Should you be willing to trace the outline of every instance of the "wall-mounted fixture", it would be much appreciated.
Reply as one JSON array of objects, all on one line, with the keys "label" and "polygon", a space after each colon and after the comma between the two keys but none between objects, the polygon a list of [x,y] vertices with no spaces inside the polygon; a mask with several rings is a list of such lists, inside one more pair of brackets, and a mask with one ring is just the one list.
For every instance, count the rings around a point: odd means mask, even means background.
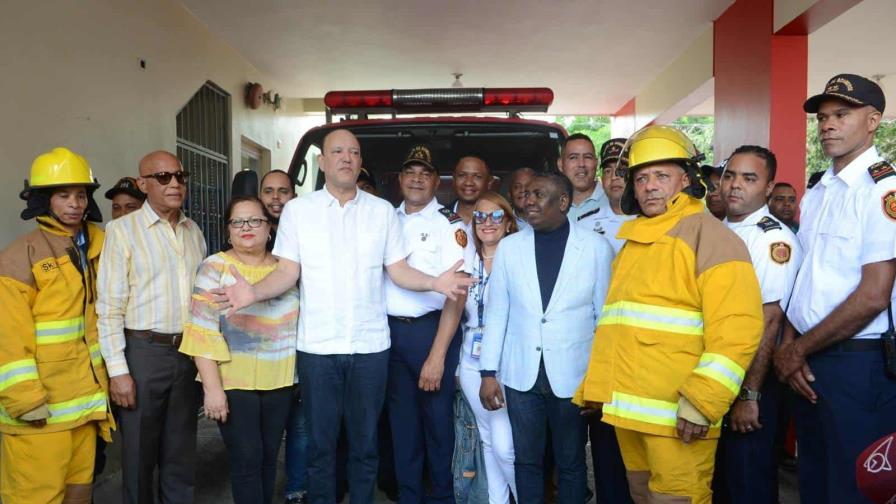
[{"label": "wall-mounted fixture", "polygon": [[281,108],[282,104],[281,96],[277,93],[271,90],[265,91],[261,85],[262,84],[249,82],[245,88],[245,96],[246,106],[253,110],[257,109],[264,103],[272,106],[275,111]]},{"label": "wall-mounted fixture", "polygon": [[269,90],[263,94],[263,99],[266,104],[272,105],[275,111],[281,108],[281,97],[279,94]]},{"label": "wall-mounted fixture", "polygon": [[246,106],[254,110],[259,108],[262,104],[264,92],[263,87],[258,83],[249,82],[246,86],[245,91],[245,98]]}]

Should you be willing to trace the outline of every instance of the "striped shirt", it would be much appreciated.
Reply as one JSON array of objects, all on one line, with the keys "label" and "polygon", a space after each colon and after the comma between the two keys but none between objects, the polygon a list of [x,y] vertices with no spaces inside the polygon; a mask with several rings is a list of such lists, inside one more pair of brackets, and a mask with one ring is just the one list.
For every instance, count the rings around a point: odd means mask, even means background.
[{"label": "striped shirt", "polygon": [[135,330],[150,330],[162,333],[181,333],[185,322],[189,320],[189,307],[194,278],[199,265],[205,256],[206,247],[203,235],[197,224],[182,214],[177,224],[177,234],[167,221],[160,218],[147,202],[138,210],[113,221],[107,225],[105,242],[98,273],[98,298],[97,302],[98,328],[101,351],[111,377],[130,373],[124,355],[125,342],[124,328]]},{"label": "striped shirt", "polygon": [[246,280],[254,285],[276,270],[277,264],[258,266],[245,265],[223,251],[204,260],[196,277],[191,306],[191,319],[185,324],[183,340],[179,351],[187,355],[217,361],[223,388],[227,390],[271,390],[293,385],[295,378],[297,320],[299,307],[298,289],[294,287],[277,297],[248,306],[228,319],[212,300],[209,290],[235,283],[235,279],[229,268],[232,264]]}]

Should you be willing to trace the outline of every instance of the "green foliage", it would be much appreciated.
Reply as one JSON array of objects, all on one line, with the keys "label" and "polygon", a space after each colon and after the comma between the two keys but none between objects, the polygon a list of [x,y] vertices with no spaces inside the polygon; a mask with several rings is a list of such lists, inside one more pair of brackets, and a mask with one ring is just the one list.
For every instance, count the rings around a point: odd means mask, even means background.
[{"label": "green foliage", "polygon": [[610,127],[610,116],[557,116],[556,122],[565,128],[569,134],[582,133],[590,137],[594,145],[596,150],[599,150],[602,144],[611,138]]},{"label": "green foliage", "polygon": [[[557,116],[556,121],[570,133],[583,133],[589,136],[595,144],[597,150],[602,144],[611,138],[610,125],[610,116]],[[691,138],[698,150],[706,155],[706,164],[712,164],[713,158],[712,145],[714,126],[714,118],[710,116],[685,116],[671,124],[680,129]]]},{"label": "green foliage", "polygon": [[714,165],[713,139],[714,131],[714,116],[683,116],[670,125],[677,128],[684,132],[691,139],[698,151],[704,154],[705,160],[701,163]]},{"label": "green foliage", "polygon": [[[694,143],[697,149],[706,155],[705,164],[714,164],[714,157],[712,147],[714,128],[714,116],[683,116],[670,125],[682,130]],[[556,121],[570,133],[584,133],[590,137],[598,150],[602,143],[610,139],[610,116],[557,116]],[[822,171],[830,167],[830,160],[824,155],[818,139],[816,118],[809,116],[807,120],[807,144],[806,177],[817,171]],[[875,144],[884,158],[896,162],[896,120],[882,121],[876,135]]]},{"label": "green foliage", "polygon": [[[826,170],[830,165],[830,160],[825,155],[818,139],[817,122],[816,118],[810,116],[807,120],[807,150],[806,177],[815,172]],[[876,133],[875,143],[882,157],[891,161],[896,160],[896,120],[887,120],[882,122]]]}]

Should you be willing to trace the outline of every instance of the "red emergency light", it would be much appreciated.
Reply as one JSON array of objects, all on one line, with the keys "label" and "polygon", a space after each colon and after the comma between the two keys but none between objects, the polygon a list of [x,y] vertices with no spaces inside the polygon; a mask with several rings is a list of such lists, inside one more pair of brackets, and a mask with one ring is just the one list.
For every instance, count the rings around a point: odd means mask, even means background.
[{"label": "red emergency light", "polygon": [[378,113],[399,112],[410,113],[507,111],[511,112],[532,111],[545,113],[553,101],[553,91],[548,88],[436,88],[428,89],[361,91],[331,91],[324,96],[324,103],[331,113]]}]

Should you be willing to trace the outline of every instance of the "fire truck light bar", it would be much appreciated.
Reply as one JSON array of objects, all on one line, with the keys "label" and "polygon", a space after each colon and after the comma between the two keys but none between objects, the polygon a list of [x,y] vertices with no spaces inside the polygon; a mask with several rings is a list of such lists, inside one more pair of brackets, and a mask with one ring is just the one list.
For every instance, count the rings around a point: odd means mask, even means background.
[{"label": "fire truck light bar", "polygon": [[378,112],[387,112],[388,110],[429,112],[490,111],[506,110],[519,111],[535,111],[544,112],[553,101],[553,91],[548,88],[434,88],[428,89],[361,91],[329,91],[324,98],[325,105],[334,113],[344,113],[357,111]]}]

